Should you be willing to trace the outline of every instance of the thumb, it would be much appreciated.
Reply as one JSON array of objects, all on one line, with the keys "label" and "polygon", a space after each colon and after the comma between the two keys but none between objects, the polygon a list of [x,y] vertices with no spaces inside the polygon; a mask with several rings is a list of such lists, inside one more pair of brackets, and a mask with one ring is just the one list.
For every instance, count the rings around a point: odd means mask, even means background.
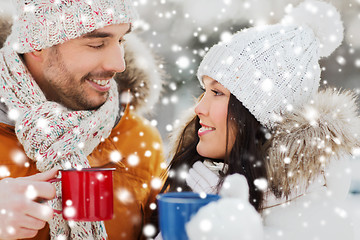
[{"label": "thumb", "polygon": [[28,180],[33,181],[46,181],[55,178],[57,174],[59,169],[58,168],[54,168],[48,171],[36,174],[31,176],[26,177],[22,178]]}]

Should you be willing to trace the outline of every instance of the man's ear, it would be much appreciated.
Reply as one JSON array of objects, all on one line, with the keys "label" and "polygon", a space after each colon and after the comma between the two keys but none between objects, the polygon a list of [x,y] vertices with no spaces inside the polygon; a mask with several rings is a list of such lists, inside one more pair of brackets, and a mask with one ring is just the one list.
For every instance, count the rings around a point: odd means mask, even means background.
[{"label": "man's ear", "polygon": [[26,53],[24,54],[28,56],[27,57],[32,59],[34,61],[38,62],[42,62],[44,59],[45,54],[43,50],[36,50],[28,53]]}]

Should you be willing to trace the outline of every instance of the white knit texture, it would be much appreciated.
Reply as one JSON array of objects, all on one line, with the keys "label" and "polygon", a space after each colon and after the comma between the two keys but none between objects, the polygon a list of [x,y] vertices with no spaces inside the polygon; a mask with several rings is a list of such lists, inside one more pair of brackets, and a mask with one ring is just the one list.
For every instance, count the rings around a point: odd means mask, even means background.
[{"label": "white knit texture", "polygon": [[[330,41],[321,42],[308,24],[294,23],[290,25],[288,21],[286,25],[282,24],[250,28],[234,34],[228,43],[220,43],[212,47],[205,56],[198,69],[197,75],[201,85],[203,76],[208,76],[216,80],[229,90],[254,116],[265,127],[272,128],[277,122],[281,121],[281,114],[286,111],[290,111],[295,107],[310,101],[313,95],[317,92],[320,80],[321,69],[318,62],[320,58],[320,47],[332,51],[341,43],[342,35],[335,45],[331,41],[332,47],[327,47]],[[337,31],[342,23],[339,16],[327,23],[335,26]],[[328,21],[328,18],[319,18],[319,21]],[[296,10],[297,15],[301,10]]]},{"label": "white knit texture", "polygon": [[273,25],[260,30],[255,28],[235,34],[230,42],[226,44],[218,44],[211,48],[204,58],[198,70],[198,76],[200,80],[206,75],[218,81],[240,100],[243,104],[264,126],[271,127],[273,122],[277,119],[276,114],[279,114],[291,105],[301,104],[308,100],[318,88],[320,77],[320,68],[318,64],[318,42],[310,28],[304,27],[284,27],[281,25]]},{"label": "white knit texture", "polygon": [[39,50],[63,43],[68,40],[76,38],[82,35],[111,24],[132,23],[137,17],[137,13],[130,0],[37,0],[16,0],[16,19],[13,24],[12,31],[7,40],[8,44],[18,53],[24,53]]}]

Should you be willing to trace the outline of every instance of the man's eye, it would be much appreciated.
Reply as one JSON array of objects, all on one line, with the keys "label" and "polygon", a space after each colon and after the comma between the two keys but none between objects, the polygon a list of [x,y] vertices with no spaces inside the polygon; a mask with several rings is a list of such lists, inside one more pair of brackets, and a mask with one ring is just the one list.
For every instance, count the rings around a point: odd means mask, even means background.
[{"label": "man's eye", "polygon": [[95,49],[99,49],[103,47],[104,45],[105,44],[102,44],[98,45],[90,45],[88,46]]}]

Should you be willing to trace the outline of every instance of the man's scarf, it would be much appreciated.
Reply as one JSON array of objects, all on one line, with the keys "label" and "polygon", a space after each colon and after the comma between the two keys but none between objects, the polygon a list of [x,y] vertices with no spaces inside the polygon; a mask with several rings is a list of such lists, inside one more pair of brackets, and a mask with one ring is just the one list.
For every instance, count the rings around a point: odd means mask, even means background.
[{"label": "man's scarf", "polygon": [[[115,123],[119,108],[119,102],[117,88],[115,81],[111,79],[111,87],[108,99],[99,109],[90,111],[73,111],[55,102],[47,101],[45,96],[23,63],[19,55],[8,45],[0,50],[0,80],[1,84],[0,95],[9,110],[9,117],[15,119],[15,131],[18,139],[23,146],[28,157],[36,162],[37,169],[42,172],[57,167],[61,169],[76,168],[90,168],[87,157],[102,140],[108,137]],[[51,238],[68,239],[105,239],[107,235],[103,222],[68,222],[63,219],[61,214],[55,213],[53,219],[49,222]],[[61,190],[60,183],[56,183],[57,198],[49,203],[55,209],[61,209]]]}]

